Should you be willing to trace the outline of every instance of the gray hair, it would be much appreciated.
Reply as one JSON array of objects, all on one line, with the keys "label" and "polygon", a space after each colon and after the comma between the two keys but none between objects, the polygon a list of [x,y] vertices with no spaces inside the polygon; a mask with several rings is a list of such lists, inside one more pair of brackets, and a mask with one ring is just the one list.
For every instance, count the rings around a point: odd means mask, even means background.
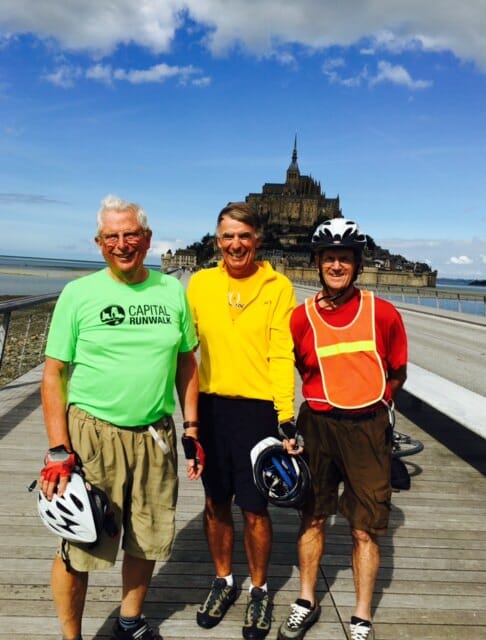
[{"label": "gray hair", "polygon": [[219,236],[219,227],[224,217],[226,216],[234,220],[244,223],[253,228],[255,234],[258,239],[261,239],[263,235],[263,222],[257,210],[254,205],[247,202],[230,202],[220,212],[217,219],[216,231],[216,235]]},{"label": "gray hair", "polygon": [[137,204],[132,202],[129,202],[115,195],[110,194],[102,199],[100,208],[97,214],[97,229],[99,234],[103,226],[105,212],[110,211],[120,212],[129,210],[134,212],[136,214],[137,220],[143,230],[147,230],[149,228],[148,223],[148,219],[144,209]]}]

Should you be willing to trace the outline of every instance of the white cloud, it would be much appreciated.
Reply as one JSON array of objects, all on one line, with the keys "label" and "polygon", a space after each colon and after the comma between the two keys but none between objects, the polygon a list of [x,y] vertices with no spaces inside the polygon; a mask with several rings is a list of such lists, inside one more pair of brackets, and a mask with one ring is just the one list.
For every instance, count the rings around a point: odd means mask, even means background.
[{"label": "white cloud", "polygon": [[379,84],[386,83],[401,85],[413,90],[428,88],[432,83],[428,81],[420,80],[413,80],[409,72],[401,65],[393,65],[381,59],[378,63],[378,69],[375,75],[370,74],[368,66],[366,66],[353,76],[344,77],[343,70],[346,64],[343,58],[332,58],[325,61],[321,67],[322,71],[331,83],[339,84],[350,87],[359,86],[365,82],[372,86]]},{"label": "white cloud", "polygon": [[162,63],[143,69],[124,69],[120,68],[114,69],[108,64],[97,63],[83,71],[80,67],[65,65],[58,67],[54,72],[44,75],[44,79],[51,83],[64,88],[70,88],[74,82],[82,77],[110,85],[117,81],[125,81],[131,84],[160,83],[170,78],[178,77],[180,83],[185,84],[189,82],[197,86],[208,86],[211,80],[208,76],[192,78],[202,72],[192,65],[184,66],[172,66]]},{"label": "white cloud", "polygon": [[473,264],[474,261],[469,257],[464,255],[458,257],[454,256],[451,256],[448,262],[451,264],[460,265],[468,265]]},{"label": "white cloud", "polygon": [[44,79],[57,86],[64,88],[70,88],[76,83],[74,82],[84,74],[80,67],[65,64],[60,66],[52,72],[43,74]]},{"label": "white cloud", "polygon": [[291,43],[312,49],[320,49],[332,46],[360,45],[364,52],[378,51],[396,53],[412,49],[427,51],[450,51],[461,60],[473,60],[481,70],[486,70],[486,33],[482,26],[484,22],[484,0],[469,0],[465,3],[449,0],[426,3],[420,0],[350,0],[340,3],[317,0],[208,0],[120,0],[110,3],[93,0],[79,0],[69,3],[64,0],[2,0],[0,7],[0,40],[6,41],[22,33],[31,33],[44,40],[58,43],[64,49],[76,51],[84,50],[96,55],[110,55],[120,44],[135,43],[159,54],[169,51],[177,30],[182,27],[187,16],[205,29],[205,44],[214,54],[223,53],[226,49],[239,45],[258,55],[274,53]]},{"label": "white cloud", "polygon": [[429,87],[431,83],[427,81],[419,80],[413,80],[407,70],[402,65],[392,65],[385,61],[382,60],[378,62],[378,72],[376,76],[370,79],[370,84],[373,85],[388,82],[405,86],[411,90],[422,89]]},{"label": "white cloud", "polygon": [[45,40],[54,39],[64,48],[72,50],[87,50],[96,55],[108,55],[121,43],[133,42],[148,48],[158,53],[169,50],[175,31],[180,25],[183,2],[173,2],[169,0],[143,0],[136,2],[129,0],[118,0],[114,2],[99,2],[99,0],[78,0],[74,3],[63,0],[2,0],[0,7],[0,32],[6,36],[16,33],[32,33]]},{"label": "white cloud", "polygon": [[192,80],[192,85],[193,85],[197,87],[206,87],[210,85],[212,80],[209,76],[203,76],[205,77],[197,78]]},{"label": "white cloud", "polygon": [[169,78],[177,76],[182,80],[186,80],[193,74],[199,73],[199,70],[192,66],[178,67],[180,66],[170,66],[162,62],[147,69],[137,70],[132,70],[116,69],[113,74],[113,77],[118,80],[126,80],[132,84],[153,83],[162,82]]},{"label": "white cloud", "polygon": [[402,255],[412,261],[427,262],[433,270],[437,270],[440,276],[463,277],[486,277],[486,239],[474,237],[468,240],[424,239],[382,238],[376,239],[377,244],[388,249],[392,253]]},{"label": "white cloud", "polygon": [[106,83],[107,84],[112,84],[113,78],[113,72],[110,65],[97,64],[87,69],[85,74],[86,78]]},{"label": "white cloud", "polygon": [[160,259],[162,255],[166,253],[169,249],[173,252],[177,249],[181,248],[185,248],[186,244],[182,241],[178,239],[172,240],[164,240],[166,239],[154,240],[152,237],[151,246],[148,252],[148,257]]},{"label": "white cloud", "polygon": [[344,86],[358,86],[367,78],[367,69],[366,67],[360,72],[351,77],[344,78],[341,73],[346,65],[344,58],[340,57],[338,58],[330,58],[325,60],[321,67],[322,72],[329,80],[332,84],[340,84]]},{"label": "white cloud", "polygon": [[294,55],[288,51],[281,50],[270,53],[270,57],[277,61],[279,64],[295,69],[298,67],[297,61],[295,55]]}]

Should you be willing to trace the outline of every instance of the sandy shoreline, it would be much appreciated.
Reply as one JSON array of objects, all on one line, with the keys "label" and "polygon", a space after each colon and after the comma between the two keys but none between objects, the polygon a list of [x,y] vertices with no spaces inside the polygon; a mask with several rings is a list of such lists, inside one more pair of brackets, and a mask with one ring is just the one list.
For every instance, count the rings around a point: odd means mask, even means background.
[{"label": "sandy shoreline", "polygon": [[0,274],[12,276],[22,276],[46,278],[52,277],[59,278],[71,279],[90,274],[98,269],[82,269],[70,270],[61,268],[55,269],[39,269],[38,267],[34,268],[2,265],[0,268]]}]

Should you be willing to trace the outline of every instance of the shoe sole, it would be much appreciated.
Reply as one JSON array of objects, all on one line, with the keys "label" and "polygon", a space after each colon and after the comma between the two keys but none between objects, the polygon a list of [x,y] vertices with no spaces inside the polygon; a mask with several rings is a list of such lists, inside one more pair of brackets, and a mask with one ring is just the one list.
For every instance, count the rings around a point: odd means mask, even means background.
[{"label": "shoe sole", "polygon": [[271,629],[271,625],[267,630],[258,628],[256,629],[248,627],[242,627],[242,635],[245,640],[263,640],[267,636]]},{"label": "shoe sole", "polygon": [[251,634],[249,633],[245,634],[245,633],[244,629],[242,633],[244,639],[247,640],[262,640],[267,636],[270,631],[270,629],[269,629],[262,635],[264,630],[258,630],[260,631],[260,635]]}]

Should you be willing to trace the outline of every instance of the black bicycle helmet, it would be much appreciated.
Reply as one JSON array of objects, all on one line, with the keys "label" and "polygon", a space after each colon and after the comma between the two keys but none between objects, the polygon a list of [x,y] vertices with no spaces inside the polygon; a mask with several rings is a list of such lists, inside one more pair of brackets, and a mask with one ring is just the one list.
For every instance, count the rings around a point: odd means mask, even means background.
[{"label": "black bicycle helmet", "polygon": [[290,507],[298,509],[302,507],[307,497],[310,485],[310,472],[307,464],[301,455],[291,455],[286,452],[281,441],[273,437],[267,437],[255,445],[251,452],[251,458],[255,485],[263,496],[272,504],[279,507]]},{"label": "black bicycle helmet", "polygon": [[350,248],[361,253],[366,248],[366,236],[360,230],[357,224],[350,220],[343,218],[335,218],[321,223],[314,231],[311,241],[312,248],[317,251],[332,247]]},{"label": "black bicycle helmet", "polygon": [[102,491],[86,482],[84,478],[80,473],[73,470],[65,491],[62,496],[55,494],[49,501],[41,491],[38,492],[38,512],[43,522],[49,530],[65,539],[73,542],[93,544],[98,541],[101,531],[105,528],[110,535],[115,536],[117,532],[106,494]]}]

